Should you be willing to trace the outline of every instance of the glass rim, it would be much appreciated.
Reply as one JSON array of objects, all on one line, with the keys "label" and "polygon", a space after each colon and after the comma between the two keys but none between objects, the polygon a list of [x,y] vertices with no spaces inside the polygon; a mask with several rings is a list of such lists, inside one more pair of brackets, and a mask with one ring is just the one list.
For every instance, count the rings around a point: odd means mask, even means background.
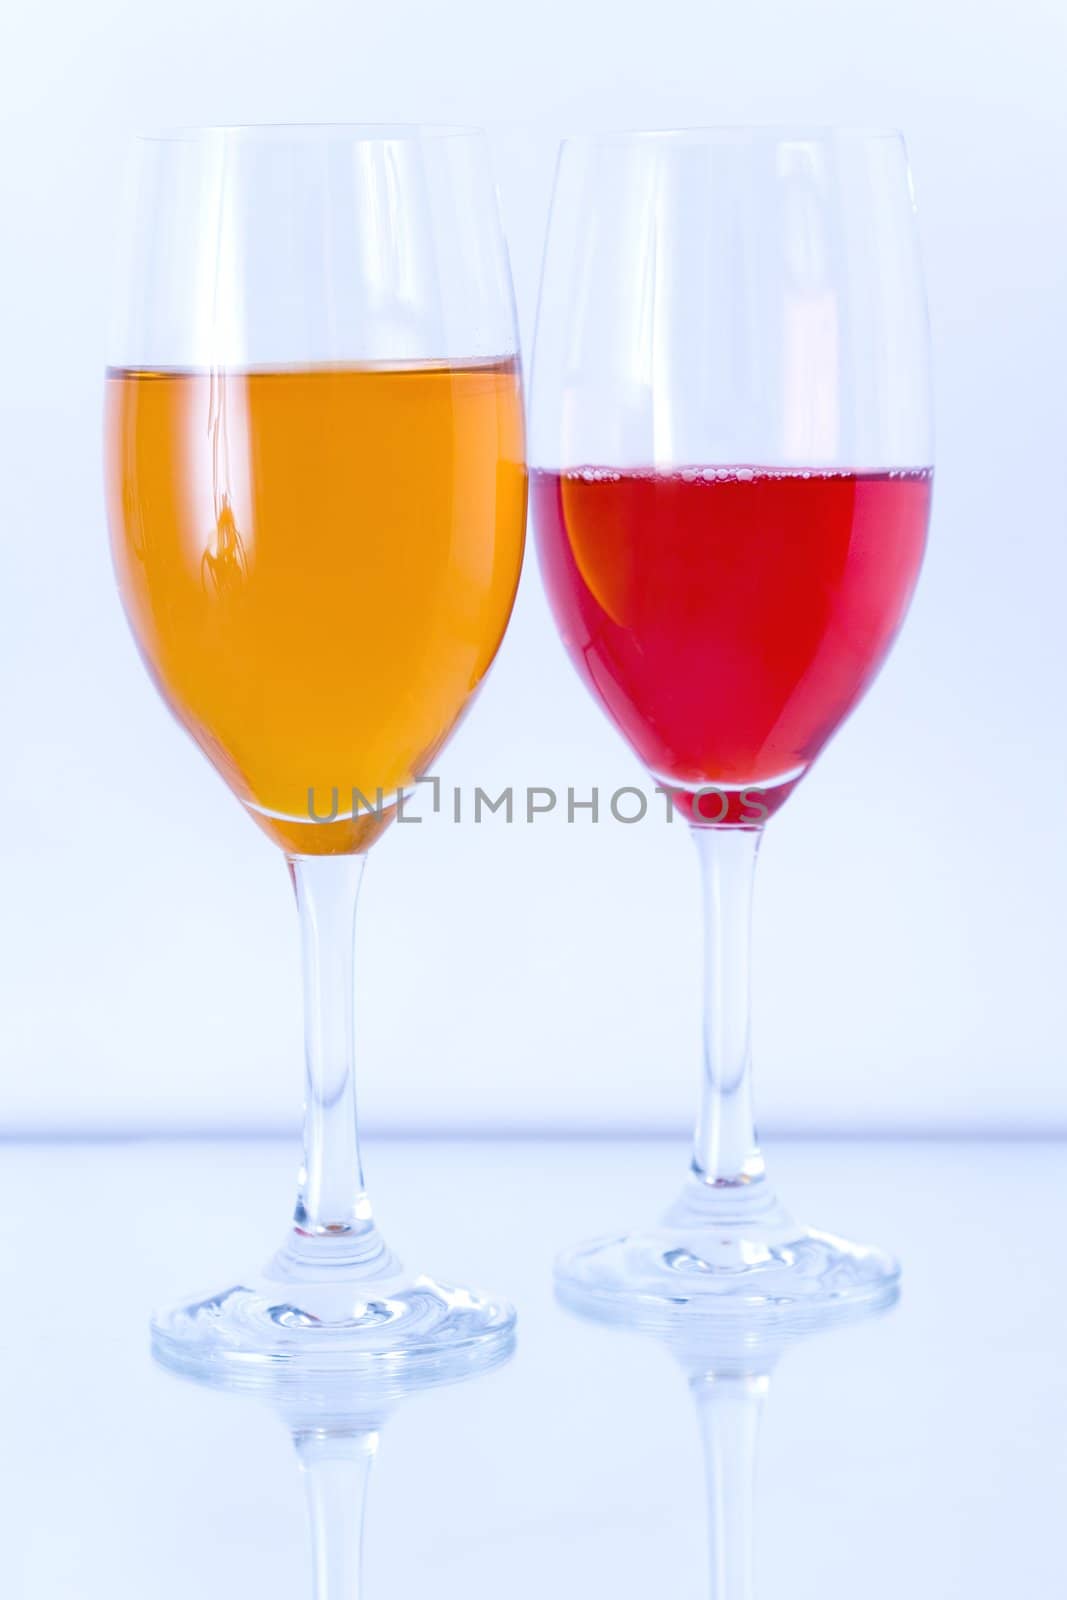
[{"label": "glass rim", "polygon": [[763,143],[772,144],[834,142],[865,143],[884,142],[905,143],[902,129],[887,126],[784,124],[712,124],[664,128],[607,130],[566,135],[561,141],[561,147],[604,144],[636,144],[661,142],[665,144]]},{"label": "glass rim", "polygon": [[133,143],[138,144],[204,143],[225,138],[252,143],[290,140],[296,142],[337,139],[352,143],[429,142],[450,139],[479,139],[484,137],[484,129],[475,125],[405,122],[390,123],[302,122],[261,123],[178,126],[133,134]]}]

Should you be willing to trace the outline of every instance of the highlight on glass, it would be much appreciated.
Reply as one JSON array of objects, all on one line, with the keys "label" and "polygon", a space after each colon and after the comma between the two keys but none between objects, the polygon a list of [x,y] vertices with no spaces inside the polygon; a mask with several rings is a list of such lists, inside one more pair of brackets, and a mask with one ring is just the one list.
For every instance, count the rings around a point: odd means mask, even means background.
[{"label": "highlight on glass", "polygon": [[476,130],[418,127],[327,126],[194,130],[137,142],[106,394],[106,473],[113,554],[123,601],[140,653],[165,702],[288,863],[300,912],[305,993],[306,1069],[304,1156],[292,1229],[265,1272],[156,1317],[156,1350],[174,1366],[271,1363],[318,1369],[362,1359],[432,1363],[473,1342],[508,1338],[514,1313],[501,1301],[406,1274],[376,1229],[359,1162],[353,1071],[353,937],[356,900],[367,853],[456,726],[499,649],[516,592],[525,537],[526,479],[520,364],[509,269],[485,140]]},{"label": "highlight on glass", "polygon": [[689,1308],[802,1316],[832,1301],[883,1301],[893,1294],[899,1268],[887,1254],[796,1223],[769,1185],[754,1129],[750,1064],[749,961],[752,878],[763,829],[870,686],[902,623],[922,560],[933,481],[927,319],[907,156],[900,135],[824,130],[707,129],[568,140],[561,149],[544,263],[533,368],[530,459],[534,517],[542,575],[563,641],[582,680],[688,821],[701,863],[706,924],[704,1082],[690,1177],[661,1225],[577,1247],[557,1262],[558,1279],[569,1297],[659,1319]]}]

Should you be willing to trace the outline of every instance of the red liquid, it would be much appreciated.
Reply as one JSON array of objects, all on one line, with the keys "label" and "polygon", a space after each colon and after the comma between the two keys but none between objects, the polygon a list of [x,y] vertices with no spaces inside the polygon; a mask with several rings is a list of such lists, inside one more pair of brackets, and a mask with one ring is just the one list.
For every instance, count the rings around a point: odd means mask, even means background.
[{"label": "red liquid", "polygon": [[708,822],[753,823],[776,809],[863,694],[886,656],[913,592],[924,548],[932,475],[928,470],[867,473],[700,468],[666,473],[637,470],[582,469],[562,474],[539,470],[532,477],[541,570],[564,643],[582,676],[626,738],[687,814],[693,815],[693,793],[705,787],[723,791],[700,800],[697,816]]}]

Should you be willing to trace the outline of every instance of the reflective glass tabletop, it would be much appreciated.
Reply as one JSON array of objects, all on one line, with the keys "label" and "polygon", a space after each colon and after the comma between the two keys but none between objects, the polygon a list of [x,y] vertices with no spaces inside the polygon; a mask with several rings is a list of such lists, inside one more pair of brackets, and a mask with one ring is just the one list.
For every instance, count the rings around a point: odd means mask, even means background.
[{"label": "reflective glass tabletop", "polygon": [[582,1595],[848,1600],[1067,1592],[1067,1287],[1061,1247],[1067,1212],[1067,1147],[1051,1142],[770,1142],[777,1183],[806,1220],[891,1247],[904,1260],[904,1295],[888,1313],[792,1340],[697,1337],[678,1343],[582,1321],[553,1299],[552,1255],[577,1238],[652,1218],[672,1199],[683,1151],[672,1141],[370,1141],[366,1156],[380,1215],[408,1260],[507,1295],[520,1309],[517,1348],[506,1362],[406,1394],[399,1385],[242,1393],[205,1387],[159,1370],[148,1355],[147,1318],[153,1306],[269,1253],[287,1209],[293,1151],[286,1141],[0,1145],[0,1280],[3,1284],[0,1592],[20,1600],[344,1596]]}]

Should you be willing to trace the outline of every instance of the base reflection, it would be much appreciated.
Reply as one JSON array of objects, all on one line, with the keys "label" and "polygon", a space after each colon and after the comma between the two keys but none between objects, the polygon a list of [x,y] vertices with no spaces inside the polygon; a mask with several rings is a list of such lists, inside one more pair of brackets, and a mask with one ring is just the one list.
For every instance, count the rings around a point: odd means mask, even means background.
[{"label": "base reflection", "polygon": [[693,1314],[692,1308],[682,1308],[673,1323],[660,1312],[652,1327],[638,1309],[627,1316],[617,1301],[595,1301],[557,1285],[558,1302],[579,1319],[654,1339],[668,1349],[688,1378],[703,1443],[710,1565],[710,1600],[754,1600],[754,1496],[758,1439],[763,1411],[777,1363],[787,1350],[831,1330],[874,1320],[889,1313],[900,1298],[897,1288],[878,1304],[829,1306],[819,1315],[744,1318],[739,1315]]},{"label": "base reflection", "polygon": [[479,1377],[510,1361],[514,1348],[513,1335],[488,1346],[483,1343],[452,1352],[432,1365],[391,1371],[387,1364],[299,1377],[283,1366],[187,1370],[155,1353],[156,1364],[178,1380],[227,1394],[260,1399],[275,1412],[292,1437],[305,1490],[311,1551],[313,1600],[356,1600],[362,1592],[362,1548],[367,1487],[382,1428],[398,1404],[418,1392]]}]

